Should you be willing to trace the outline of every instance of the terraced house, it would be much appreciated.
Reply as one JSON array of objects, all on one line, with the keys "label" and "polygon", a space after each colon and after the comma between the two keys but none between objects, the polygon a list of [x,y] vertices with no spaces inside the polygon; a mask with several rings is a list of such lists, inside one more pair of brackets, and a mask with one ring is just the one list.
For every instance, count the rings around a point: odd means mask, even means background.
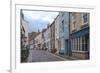
[{"label": "terraced house", "polygon": [[58,47],[60,46],[59,42],[60,44],[59,39],[59,28],[60,30],[59,23],[59,14],[55,19],[55,47],[57,50],[57,52],[55,53],[59,54],[60,48]]},{"label": "terraced house", "polygon": [[89,55],[90,51],[89,46],[90,45],[89,40],[89,33],[90,35],[89,30],[89,23],[90,25],[89,20],[89,13],[81,13],[77,12],[73,12],[71,13],[70,14],[70,34],[71,44],[72,56],[83,59],[89,59]]},{"label": "terraced house", "polygon": [[43,51],[46,47],[46,36],[45,35],[46,29],[43,29],[42,32],[42,38],[43,40],[42,44],[43,42],[42,49]]},{"label": "terraced house", "polygon": [[47,27],[43,32],[44,39],[44,43],[45,49],[46,47],[49,52],[51,49],[51,42],[50,44],[51,40],[50,35],[51,35],[49,23]]},{"label": "terraced house", "polygon": [[34,38],[35,42],[34,46],[35,44],[35,49],[40,50],[42,49],[42,45],[43,45],[42,41],[43,43],[42,34],[40,31],[39,34]]},{"label": "terraced house", "polygon": [[35,37],[41,32],[32,32],[30,33],[29,34],[29,41],[30,49],[35,49],[36,48],[35,43]]},{"label": "terraced house", "polygon": [[50,30],[51,34],[50,33],[51,43],[51,52],[56,52],[55,45],[55,22],[54,20],[50,26]]},{"label": "terraced house", "polygon": [[60,50],[59,51],[61,54],[70,55],[71,51],[70,53],[69,42],[69,12],[59,12],[59,42],[58,42]]}]

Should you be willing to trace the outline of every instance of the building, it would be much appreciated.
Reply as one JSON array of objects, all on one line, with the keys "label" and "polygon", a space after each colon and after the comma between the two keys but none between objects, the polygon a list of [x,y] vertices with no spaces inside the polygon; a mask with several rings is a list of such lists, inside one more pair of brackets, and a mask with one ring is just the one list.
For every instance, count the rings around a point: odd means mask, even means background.
[{"label": "building", "polygon": [[50,28],[51,36],[50,34],[51,41],[51,50],[52,52],[55,48],[55,20],[51,23]]},{"label": "building", "polygon": [[26,49],[28,46],[28,27],[27,29],[28,24],[26,20],[25,22],[24,16],[21,10],[21,49]]},{"label": "building", "polygon": [[29,45],[30,49],[35,49],[35,39],[34,41],[35,37],[40,33],[38,32],[33,32],[29,33]]},{"label": "building", "polygon": [[46,47],[48,51],[51,51],[51,42],[50,44],[51,41],[50,34],[51,36],[50,27],[48,24],[47,29],[46,28],[43,34],[44,34],[44,39],[45,49]]},{"label": "building", "polygon": [[21,32],[20,30],[21,38],[20,36],[21,42],[21,48],[20,46],[21,50],[21,62],[26,62],[27,59],[29,54],[29,48],[28,35],[28,29],[27,28],[28,24],[26,20],[25,22],[24,15],[22,12],[22,11],[21,9],[20,18],[20,28]]},{"label": "building", "polygon": [[59,55],[59,49],[60,51],[59,44],[59,35],[60,37],[59,32],[60,26],[59,28],[60,23],[59,25],[60,20],[59,19],[59,14],[55,19],[55,47],[57,50],[56,54],[57,52]]},{"label": "building", "polygon": [[59,42],[58,40],[59,44],[58,42],[59,46],[60,50],[59,49],[60,54],[70,55],[71,53],[71,49],[69,47],[69,12],[59,12]]},{"label": "building", "polygon": [[70,36],[71,44],[72,56],[83,59],[89,59],[89,55],[90,51],[89,46],[90,45],[89,40],[89,23],[90,25],[89,20],[89,13],[81,13],[77,12],[74,12],[70,13]]},{"label": "building", "polygon": [[36,47],[33,47],[37,50],[42,50],[42,45],[43,45],[42,41],[43,43],[42,34],[40,31],[39,33],[34,39],[34,46]]},{"label": "building", "polygon": [[43,50],[45,50],[46,46],[46,36],[45,35],[46,29],[43,29],[42,32],[42,37],[43,41],[42,44],[43,42],[42,49]]}]

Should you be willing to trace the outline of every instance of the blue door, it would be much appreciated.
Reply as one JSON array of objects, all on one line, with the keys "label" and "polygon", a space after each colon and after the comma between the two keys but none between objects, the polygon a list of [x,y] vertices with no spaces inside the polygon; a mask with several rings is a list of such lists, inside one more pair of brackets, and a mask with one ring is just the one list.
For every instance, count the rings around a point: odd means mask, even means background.
[{"label": "blue door", "polygon": [[65,41],[65,53],[67,56],[71,56],[71,52],[70,43],[68,39],[66,40]]}]

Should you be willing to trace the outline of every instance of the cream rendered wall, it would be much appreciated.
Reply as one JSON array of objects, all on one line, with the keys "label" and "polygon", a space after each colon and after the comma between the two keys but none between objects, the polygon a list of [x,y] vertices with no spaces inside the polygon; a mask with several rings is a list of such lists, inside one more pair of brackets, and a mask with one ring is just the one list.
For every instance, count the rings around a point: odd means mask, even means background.
[{"label": "cream rendered wall", "polygon": [[[42,33],[38,34],[35,38],[36,43],[34,44],[38,47],[37,48],[41,49],[42,49],[43,41],[42,37]],[[38,46],[38,44],[41,44],[40,48]]]},{"label": "cream rendered wall", "polygon": [[55,20],[55,48],[57,49],[57,53],[59,53],[59,49],[58,45],[60,44],[58,44],[59,36],[59,27],[60,29],[59,24],[59,15],[58,15]]},{"label": "cream rendered wall", "polygon": [[46,44],[46,49],[47,47],[49,52],[51,48],[50,41],[51,41],[50,36],[51,32],[50,31],[50,27],[48,27],[44,33],[44,35],[45,41],[44,41]]}]

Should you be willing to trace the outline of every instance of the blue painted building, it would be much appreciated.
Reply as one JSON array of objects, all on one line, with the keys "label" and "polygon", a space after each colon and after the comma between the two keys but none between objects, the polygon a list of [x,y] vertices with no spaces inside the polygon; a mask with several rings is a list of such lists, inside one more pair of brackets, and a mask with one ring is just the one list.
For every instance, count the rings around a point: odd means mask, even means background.
[{"label": "blue painted building", "polygon": [[69,12],[60,12],[59,15],[59,28],[60,26],[59,31],[59,38],[58,43],[59,41],[58,45],[60,49],[59,53],[60,51],[60,55],[61,54],[69,55]]}]

